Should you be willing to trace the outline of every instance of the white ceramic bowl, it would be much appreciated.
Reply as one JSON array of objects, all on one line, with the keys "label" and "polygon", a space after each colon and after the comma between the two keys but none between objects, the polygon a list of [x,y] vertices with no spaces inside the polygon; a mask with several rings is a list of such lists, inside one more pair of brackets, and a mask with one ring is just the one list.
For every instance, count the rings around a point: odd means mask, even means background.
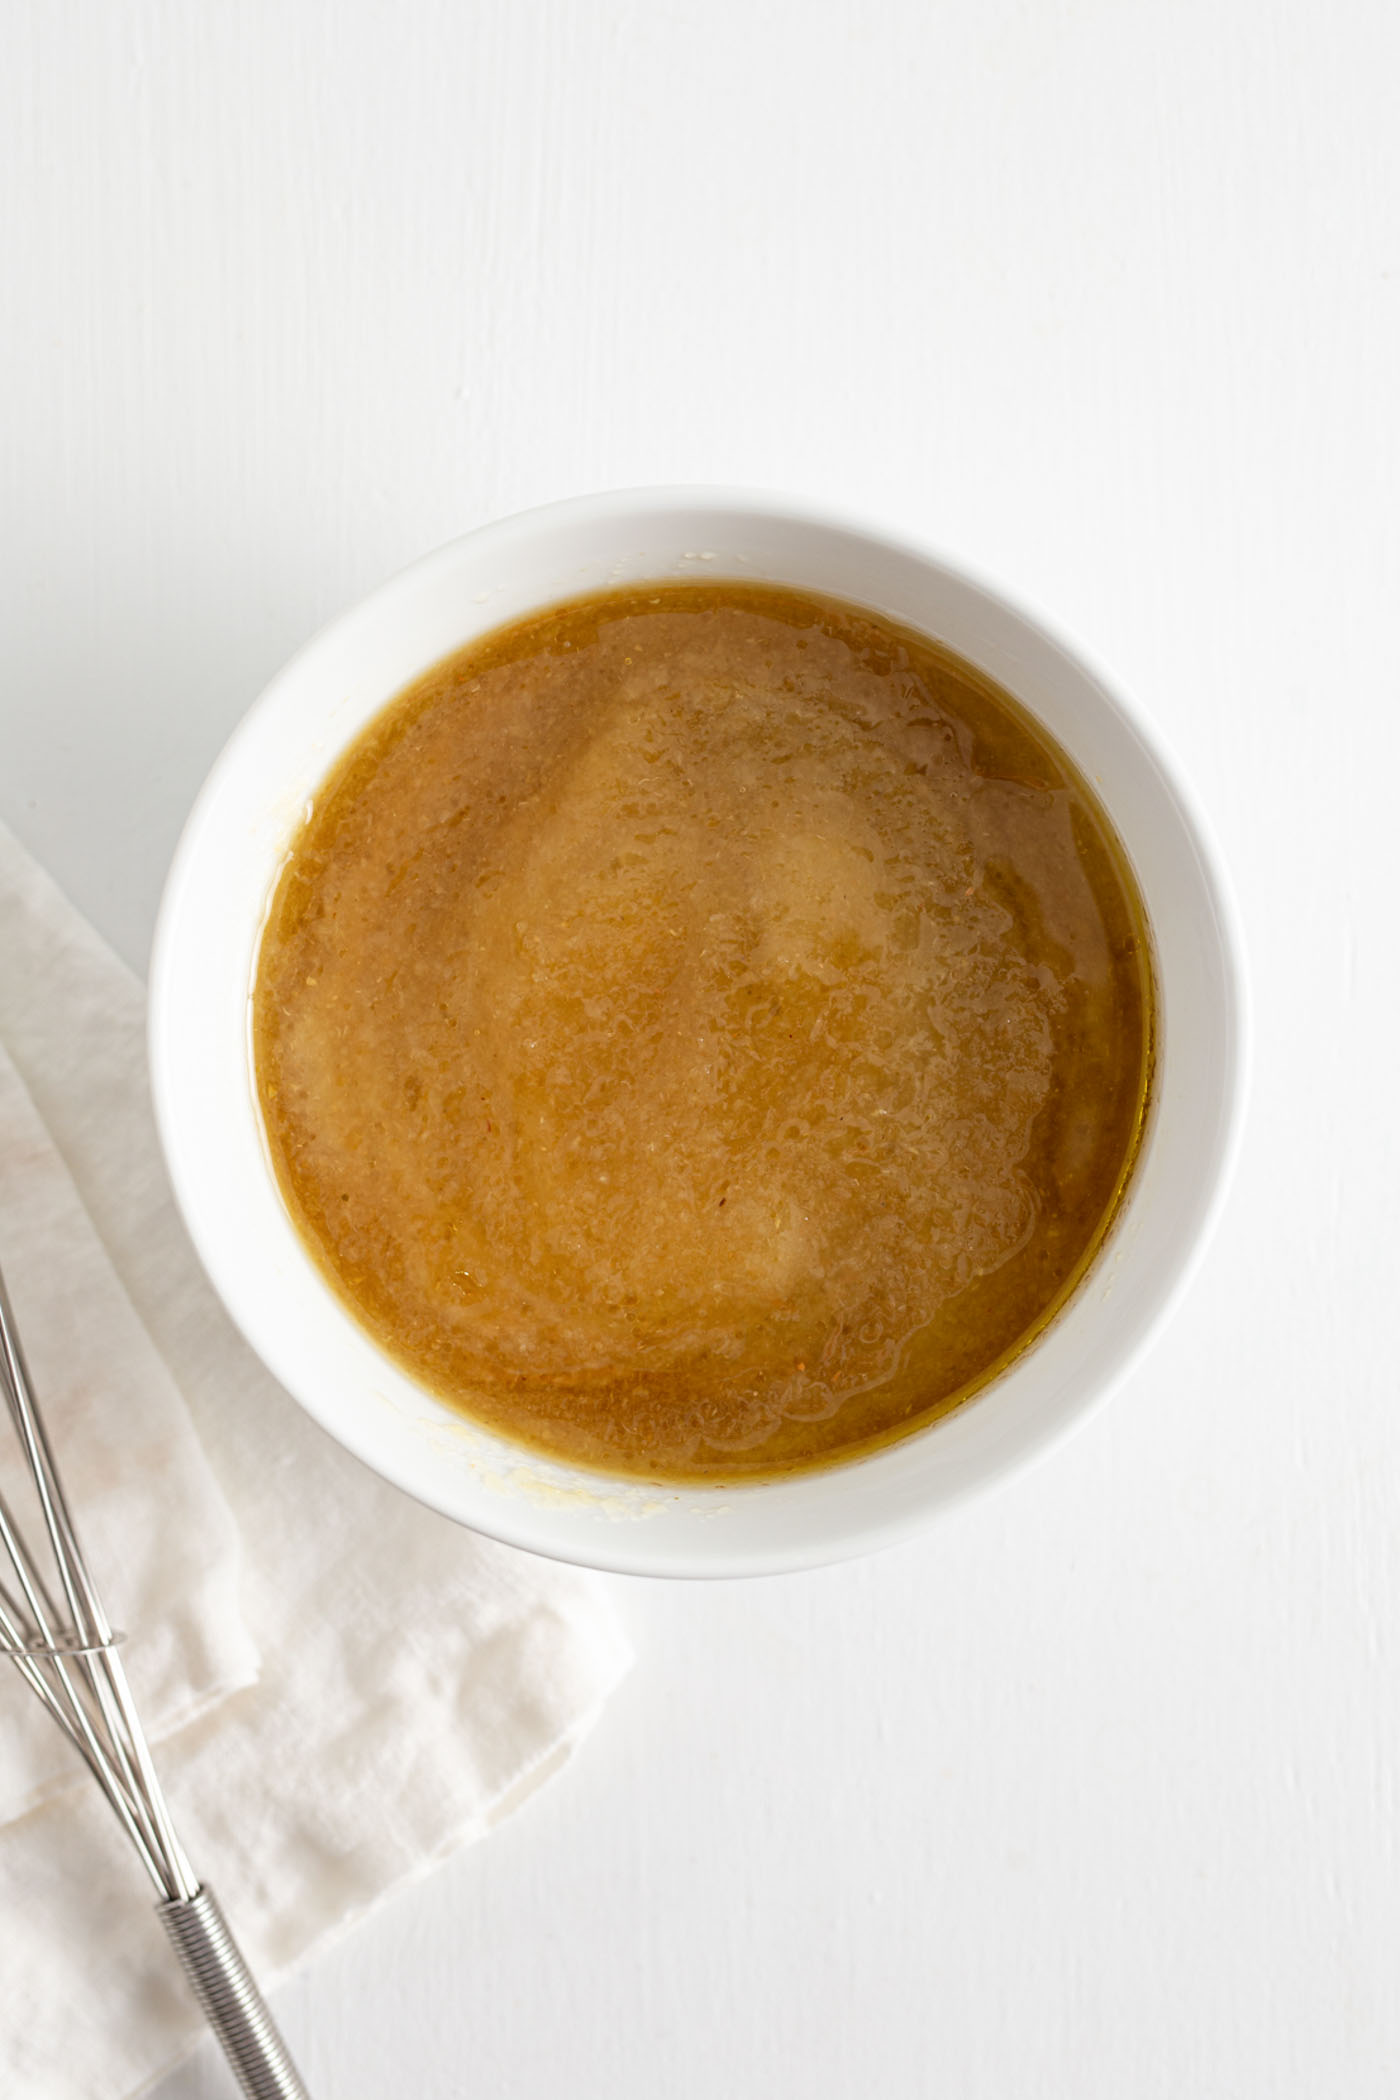
[{"label": "white ceramic bowl", "polygon": [[[170,873],[158,926],[151,985],[151,1059],[157,1116],[177,1196],[204,1264],[234,1319],[281,1383],[345,1446],[411,1495],[475,1529],[544,1554],[623,1572],[726,1576],[800,1568],[886,1546],[1043,1451],[1109,1393],[1161,1322],[1201,1249],[1228,1175],[1243,1094],[1243,979],[1228,897],[1202,824],[1179,777],[1128,700],[1043,623],[955,565],[855,522],[766,494],[683,488],[614,493],[570,501],[491,525],[420,561],[321,633],[275,679],[231,738],[196,803]],[[553,1464],[462,1419],[382,1355],[322,1280],[285,1213],[265,1155],[250,1062],[249,993],[265,906],[287,844],[311,796],[339,754],[389,698],[444,655],[505,622],[580,593],[652,579],[728,577],[786,583],[849,599],[937,637],[1012,690],[1074,757],[1095,785],[1133,860],[1154,930],[1161,1000],[1154,1120],[1121,1217],[1099,1260],[1060,1317],[1030,1351],[962,1410],[873,1455],[809,1476],[725,1489],[654,1487]]]}]

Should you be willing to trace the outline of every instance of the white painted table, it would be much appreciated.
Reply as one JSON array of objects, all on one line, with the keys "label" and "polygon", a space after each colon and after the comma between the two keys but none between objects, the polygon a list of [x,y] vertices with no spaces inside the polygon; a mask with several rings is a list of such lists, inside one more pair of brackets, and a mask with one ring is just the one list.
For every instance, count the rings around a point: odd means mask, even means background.
[{"label": "white painted table", "polygon": [[[848,502],[962,553],[1052,610],[1135,685],[1196,779],[1234,867],[1253,953],[1260,1054],[1243,1171],[1209,1262],[1169,1334],[1105,1417],[1031,1478],[881,1561],[758,1586],[617,1586],[641,1661],[578,1766],[512,1824],[379,1913],[278,1997],[318,2100],[952,2097],[970,2100],[1377,2100],[1400,2089],[1400,1403],[1395,1350],[1400,1192],[1396,906],[1400,689],[1400,129],[1394,120],[1400,16],[1388,0],[561,0],[20,4],[5,9],[0,111],[7,347],[0,691],[0,811],[137,964],[181,816],[222,738],[274,666],[325,617],[423,549],[495,514],[594,486],[687,478],[765,483]],[[202,2057],[163,2086],[159,2100],[215,2100],[223,2073]]]}]

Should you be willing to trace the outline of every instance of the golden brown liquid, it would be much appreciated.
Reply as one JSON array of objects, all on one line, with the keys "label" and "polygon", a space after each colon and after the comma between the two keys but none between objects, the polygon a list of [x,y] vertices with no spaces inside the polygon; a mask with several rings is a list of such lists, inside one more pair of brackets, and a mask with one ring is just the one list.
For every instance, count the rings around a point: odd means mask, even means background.
[{"label": "golden brown liquid", "polygon": [[329,778],[293,846],[270,909],[255,987],[255,1061],[268,1143],[288,1208],[329,1279],[384,1348],[431,1388],[505,1434],[578,1463],[665,1480],[740,1479],[821,1463],[901,1434],[963,1400],[1031,1340],[1075,1286],[1109,1225],[1139,1144],[1151,1069],[1151,974],[1145,922],[1122,852],[1085,781],[1010,696],[942,647],[854,607],[792,591],[724,583],[596,595],[504,630],[446,660],[391,703]]}]

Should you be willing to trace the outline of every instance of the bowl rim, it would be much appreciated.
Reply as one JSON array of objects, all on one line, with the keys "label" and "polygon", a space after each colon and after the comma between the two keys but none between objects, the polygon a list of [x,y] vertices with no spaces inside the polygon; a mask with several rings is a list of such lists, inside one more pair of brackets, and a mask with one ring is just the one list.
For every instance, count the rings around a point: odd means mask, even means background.
[{"label": "bowl rim", "polygon": [[[650,1524],[601,1525],[585,1552],[551,1537],[547,1508],[503,1498],[487,1512],[464,1513],[459,1495],[354,1433],[328,1406],[287,1385],[289,1396],[340,1444],[403,1492],[476,1531],[534,1553],[615,1573],[720,1578],[795,1571],[890,1547],[922,1531],[939,1516],[1011,1482],[1090,1421],[1133,1372],[1179,1304],[1202,1262],[1226,1201],[1242,1143],[1251,1062],[1252,1018],[1248,972],[1238,909],[1214,829],[1168,739],[1122,682],[1052,616],[969,563],[919,538],[844,508],[768,489],[699,483],[625,488],[566,498],[489,522],[422,555],[322,625],[275,673],[231,732],[199,791],[180,835],[162,894],[151,957],[148,1032],[152,1095],[162,1148],[179,1209],[212,1287],[273,1377],[283,1382],[259,1340],[254,1340],[206,1242],[203,1197],[188,1164],[172,1106],[170,1015],[178,994],[179,904],[199,855],[207,816],[239,742],[319,655],[353,624],[389,614],[398,601],[471,556],[506,555],[554,527],[713,512],[843,535],[940,574],[1046,644],[1106,699],[1155,764],[1190,836],[1218,936],[1225,1050],[1220,1113],[1194,1230],[1150,1309],[1106,1371],[1072,1406],[1022,1429],[1016,1447],[911,1509],[851,1523],[823,1540],[726,1553],[719,1531],[712,1552],[649,1551]],[[722,1490],[731,1495],[753,1494],[757,1484]],[[545,595],[535,601],[540,609],[563,599]],[[909,1439],[937,1433],[938,1420]],[[1002,1381],[967,1402],[975,1407]],[[601,1493],[609,1476],[595,1475]]]}]

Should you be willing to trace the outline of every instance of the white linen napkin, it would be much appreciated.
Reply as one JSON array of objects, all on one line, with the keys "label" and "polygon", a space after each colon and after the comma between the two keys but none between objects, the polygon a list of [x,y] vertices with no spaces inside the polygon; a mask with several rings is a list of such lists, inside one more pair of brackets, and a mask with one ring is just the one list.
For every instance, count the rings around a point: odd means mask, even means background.
[{"label": "white linen napkin", "polygon": [[[82,1534],[125,1648],[178,1826],[197,1872],[213,1885],[264,1983],[395,1887],[488,1828],[561,1764],[586,1731],[630,1659],[602,1587],[591,1578],[484,1541],[410,1502],[344,1453],[288,1399],[234,1332],[201,1272],[168,1194],[147,1099],[141,987],[0,825],[0,1252]],[[6,1979],[0,2022],[0,2093],[30,2100],[125,2100],[187,2051],[201,2027],[153,1913],[151,1890],[114,1820],[15,1672],[0,1676],[0,1932]]]}]

